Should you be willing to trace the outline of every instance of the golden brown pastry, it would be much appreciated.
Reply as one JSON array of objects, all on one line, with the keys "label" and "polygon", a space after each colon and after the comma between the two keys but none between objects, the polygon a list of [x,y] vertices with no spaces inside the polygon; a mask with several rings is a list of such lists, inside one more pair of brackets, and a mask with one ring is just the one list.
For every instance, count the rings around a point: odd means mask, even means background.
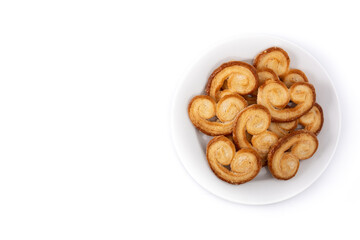
[{"label": "golden brown pastry", "polygon": [[281,80],[283,81],[288,88],[292,86],[294,83],[299,82],[308,82],[308,80],[305,74],[305,73],[298,69],[291,69],[286,73],[287,74],[283,76]]},{"label": "golden brown pastry", "polygon": [[[318,140],[316,136],[321,130],[324,119],[322,108],[316,102],[316,93],[313,85],[309,83],[306,74],[298,69],[290,69],[290,58],[286,51],[278,47],[271,47],[261,52],[254,58],[253,65],[239,61],[231,61],[223,64],[213,71],[209,78],[205,88],[206,95],[195,96],[188,105],[188,111],[189,117],[194,126],[202,132],[208,135],[215,136],[208,144],[206,150],[206,156],[210,167],[218,178],[232,184],[241,184],[249,181],[256,177],[262,166],[267,165],[272,175],[276,178],[286,180],[296,176],[301,160],[311,158],[318,148]],[[305,128],[298,131],[299,126]]]},{"label": "golden brown pastry", "polygon": [[227,89],[233,92],[237,93],[241,95],[245,95],[249,94],[255,90],[258,86],[258,76],[255,68],[251,65],[244,62],[238,61],[231,61],[233,62],[224,63],[213,72],[209,78],[206,88],[206,93],[210,96],[217,100],[220,98],[219,93],[222,89]]},{"label": "golden brown pastry", "polygon": [[[277,135],[268,130],[271,120],[270,112],[264,107],[260,105],[251,105],[240,112],[234,123],[233,136],[234,141],[238,148],[252,148],[257,151],[262,159],[262,164],[265,165],[266,161],[266,157],[270,147],[275,143],[278,139]],[[252,136],[250,144],[248,134]]]},{"label": "golden brown pastry", "polygon": [[277,142],[279,138],[278,137],[276,134],[270,131],[265,131],[261,133],[256,135],[253,135],[251,139],[251,143],[254,148],[257,152],[261,158],[262,162],[262,166],[265,166],[267,163],[267,157],[270,147]]},{"label": "golden brown pastry", "polygon": [[[189,117],[195,127],[205,134],[213,136],[231,134],[233,128],[233,124],[235,119],[239,112],[247,106],[247,103],[245,99],[239,95],[232,93],[234,94],[227,95],[220,99],[217,104],[212,97],[204,95],[195,96],[190,102],[188,107],[188,111]],[[219,121],[213,121],[209,120],[216,116]]]},{"label": "golden brown pastry", "polygon": [[[266,107],[269,111],[274,122],[288,122],[293,121],[300,117],[306,113],[311,109],[315,102],[316,98],[316,94],[313,85],[306,83],[295,83],[288,89],[284,83],[278,80],[268,80],[262,85],[258,88],[258,92],[257,103]],[[295,104],[295,107],[287,107],[290,101]]]},{"label": "golden brown pastry", "polygon": [[242,149],[236,152],[235,147],[231,140],[224,136],[218,136],[209,141],[207,147],[206,154],[208,162],[212,170],[218,178],[229,183],[234,184],[239,184],[247,182],[253,179],[260,172],[261,166],[260,158],[254,150],[250,149]]},{"label": "golden brown pastry", "polygon": [[297,128],[298,124],[298,120],[296,118],[296,120],[289,122],[271,122],[270,127],[269,125],[269,130],[273,132],[280,138],[288,134]]},{"label": "golden brown pastry", "polygon": [[318,141],[316,135],[308,131],[304,130],[298,130],[289,134],[282,138],[275,144],[271,148],[268,154],[268,167],[273,176],[278,179],[287,180],[295,176],[299,167],[299,160],[309,159],[316,152],[318,145]]},{"label": "golden brown pastry", "polygon": [[[224,90],[218,92],[217,96],[217,100],[218,100],[227,95],[228,95],[234,94],[234,92],[228,89],[224,89]],[[243,97],[245,98],[244,95]]]},{"label": "golden brown pastry", "polygon": [[257,70],[261,70],[267,68],[272,70],[280,77],[284,76],[287,72],[288,72],[290,63],[290,59],[286,51],[278,47],[271,47],[258,54],[255,58],[253,62],[253,64]]},{"label": "golden brown pastry", "polygon": [[[259,86],[260,86],[266,82],[266,81],[271,80],[279,80],[279,78],[273,70],[266,68],[265,69],[259,70],[257,70],[258,75],[259,79]],[[255,103],[254,104],[256,103],[256,97],[258,92],[257,88],[252,94],[255,99]]]},{"label": "golden brown pastry", "polygon": [[257,71],[259,79],[259,86],[266,82],[268,80],[279,80],[279,78],[274,71],[268,68],[264,68],[266,69],[262,69]]},{"label": "golden brown pastry", "polygon": [[323,111],[320,105],[316,103],[315,103],[311,110],[307,113],[301,117],[299,119],[299,123],[304,126],[305,130],[307,130],[314,133],[316,135],[318,135],[322,128],[323,123],[324,119],[323,115]]}]

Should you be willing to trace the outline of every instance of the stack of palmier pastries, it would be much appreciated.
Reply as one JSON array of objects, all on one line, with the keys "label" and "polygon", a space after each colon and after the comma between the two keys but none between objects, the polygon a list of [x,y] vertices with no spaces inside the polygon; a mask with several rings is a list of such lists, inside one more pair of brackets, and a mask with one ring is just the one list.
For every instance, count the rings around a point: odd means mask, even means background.
[{"label": "stack of palmier pastries", "polygon": [[247,182],[256,177],[262,167],[267,166],[273,176],[278,179],[287,180],[295,176],[298,170],[301,160],[309,159],[316,151],[318,147],[318,136],[324,121],[322,108],[316,102],[316,95],[314,86],[310,82],[303,71],[296,69],[290,69],[290,59],[286,51],[278,47],[271,47],[258,54],[253,61],[253,65],[240,61],[232,61],[223,64],[213,71],[208,80],[205,90],[206,94],[195,96],[188,105],[188,111],[189,117],[194,126],[203,133],[215,137],[207,144],[206,155],[210,167],[217,177],[231,184],[239,184]]}]

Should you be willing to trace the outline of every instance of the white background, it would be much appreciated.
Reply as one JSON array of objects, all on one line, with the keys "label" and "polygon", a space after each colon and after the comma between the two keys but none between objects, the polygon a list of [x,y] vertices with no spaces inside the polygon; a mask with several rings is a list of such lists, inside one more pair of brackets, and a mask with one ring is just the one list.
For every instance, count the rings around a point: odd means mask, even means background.
[{"label": "white background", "polygon": [[[359,73],[360,39],[358,32],[360,17],[354,1],[257,1],[144,1],[140,2],[96,1],[1,1],[0,6],[0,239],[235,239],[286,239],[322,238],[331,237],[353,239],[360,237],[357,218],[360,212],[359,177],[360,162],[359,155]],[[248,206],[231,203],[210,194],[196,183],[183,168],[173,149],[169,128],[171,101],[177,82],[193,61],[214,44],[232,36],[247,33],[269,33],[297,43],[315,56],[327,70],[334,81],[341,102],[343,125],[338,149],[328,168],[315,184],[299,195],[287,201],[267,206]]]}]

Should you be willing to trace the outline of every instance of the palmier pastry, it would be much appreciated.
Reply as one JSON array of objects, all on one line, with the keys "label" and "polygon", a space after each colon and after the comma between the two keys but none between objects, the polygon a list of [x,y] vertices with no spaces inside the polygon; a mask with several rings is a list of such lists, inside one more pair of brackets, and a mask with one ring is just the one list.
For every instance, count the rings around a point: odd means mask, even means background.
[{"label": "palmier pastry", "polygon": [[[257,103],[266,107],[269,111],[274,122],[289,122],[294,120],[300,117],[306,113],[311,109],[315,102],[316,98],[316,94],[313,85],[306,83],[295,83],[288,89],[284,83],[278,80],[269,80],[259,87],[258,92]],[[290,100],[295,106],[293,107],[288,107]]]},{"label": "palmier pastry", "polygon": [[[231,134],[233,127],[233,123],[235,119],[239,112],[247,106],[247,103],[245,99],[239,95],[234,93],[225,96],[220,99],[217,104],[212,97],[204,95],[195,96],[190,102],[188,107],[188,111],[189,117],[195,127],[205,134],[213,136]],[[214,121],[208,120],[215,117],[215,115],[218,119],[218,121]]]},{"label": "palmier pastry", "polygon": [[257,71],[259,79],[259,86],[266,82],[268,80],[279,80],[279,78],[274,71],[268,68],[264,68],[266,69],[262,69]]},{"label": "palmier pastry", "polygon": [[285,136],[272,146],[269,152],[268,157],[268,167],[270,171],[274,177],[279,179],[286,180],[291,178],[295,176],[299,167],[299,160],[309,159],[316,152],[318,145],[318,141],[316,135],[308,131],[304,130],[297,130]]},{"label": "palmier pastry", "polygon": [[258,54],[255,58],[253,62],[254,67],[259,70],[265,69],[267,68],[272,70],[280,77],[284,76],[287,72],[288,72],[290,63],[290,59],[286,51],[278,47],[271,47]]},{"label": "palmier pastry", "polygon": [[[234,94],[234,92],[228,89],[223,89],[225,90],[220,91],[217,96],[218,100],[224,97],[224,96]],[[243,96],[244,98],[246,97],[244,96]]]},{"label": "palmier pastry", "polygon": [[224,88],[241,95],[245,95],[249,94],[255,90],[258,86],[258,76],[255,68],[251,65],[244,62],[238,61],[231,61],[233,62],[224,63],[213,72],[209,77],[206,89],[206,93],[217,100],[219,100],[219,93],[222,87],[224,90]]},{"label": "palmier pastry", "polygon": [[[271,121],[271,117],[269,111],[265,107],[256,104],[248,107],[241,111],[235,121],[233,132],[233,137],[234,141],[238,148],[252,148],[257,151],[260,156],[262,160],[262,164],[265,165],[266,161],[266,157],[270,147],[275,143],[278,139],[277,135],[272,132],[267,130],[269,127]],[[250,144],[248,137],[248,134],[252,135]]]},{"label": "palmier pastry", "polygon": [[[279,80],[278,76],[276,74],[273,70],[266,68],[265,69],[259,70],[257,71],[259,79],[259,86],[260,86],[266,82],[266,81],[271,80]],[[258,91],[256,90],[251,94],[254,95],[255,99]]]},{"label": "palmier pastry", "polygon": [[229,183],[234,184],[239,184],[247,182],[253,179],[260,172],[261,166],[260,158],[255,150],[249,149],[242,149],[236,152],[235,147],[231,140],[224,136],[218,136],[209,141],[207,146],[206,155],[209,165],[212,170],[218,178]]},{"label": "palmier pastry", "polygon": [[308,80],[305,74],[305,73],[298,69],[291,69],[286,73],[287,74],[283,76],[281,80],[283,81],[288,88],[292,86],[294,83],[299,82],[308,82]]},{"label": "palmier pastry", "polygon": [[321,130],[323,123],[324,119],[323,115],[323,111],[320,105],[316,103],[315,103],[311,110],[307,113],[301,117],[300,116],[299,123],[304,126],[305,130],[307,130],[314,133],[314,134],[318,135]]},{"label": "palmier pastry", "polygon": [[278,137],[276,134],[270,131],[265,131],[261,133],[256,135],[253,135],[251,139],[251,143],[254,148],[257,152],[261,158],[262,162],[262,166],[265,166],[267,163],[267,157],[270,147],[277,142],[279,138]]},{"label": "palmier pastry", "polygon": [[298,124],[298,120],[293,120],[295,121],[287,122],[271,122],[270,127],[269,125],[269,130],[273,132],[280,138],[288,134],[297,128]]}]

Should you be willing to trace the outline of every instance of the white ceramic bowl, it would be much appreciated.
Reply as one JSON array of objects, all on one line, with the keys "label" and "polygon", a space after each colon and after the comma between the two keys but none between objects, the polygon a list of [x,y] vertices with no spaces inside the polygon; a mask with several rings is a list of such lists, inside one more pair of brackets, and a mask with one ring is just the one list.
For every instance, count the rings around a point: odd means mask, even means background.
[{"label": "white ceramic bowl", "polygon": [[[181,80],[174,96],[171,114],[171,128],[173,142],[177,153],[183,165],[192,177],[203,187],[210,192],[229,201],[246,204],[268,204],[278,202],[295,196],[310,186],[322,173],[328,165],[337,147],[341,124],[341,117],[338,99],[335,89],[328,74],[318,61],[309,53],[294,43],[268,35],[249,35],[232,39],[219,44],[208,51],[196,62],[192,66]],[[318,136],[319,142],[318,150],[313,157],[307,160],[301,161],[299,169],[295,177],[287,181],[283,181],[273,178],[268,169],[263,168],[255,179],[247,183],[239,185],[232,185],[217,178],[211,170],[206,159],[206,146],[211,137],[207,136],[196,130],[189,119],[187,111],[188,104],[192,97],[203,93],[208,78],[214,69],[223,63],[232,60],[239,60],[251,63],[253,58],[261,51],[273,46],[278,46],[288,52],[291,61],[290,67],[299,69],[305,72],[310,82],[316,88],[317,102],[322,106],[324,114],[324,124],[322,130]]]}]

